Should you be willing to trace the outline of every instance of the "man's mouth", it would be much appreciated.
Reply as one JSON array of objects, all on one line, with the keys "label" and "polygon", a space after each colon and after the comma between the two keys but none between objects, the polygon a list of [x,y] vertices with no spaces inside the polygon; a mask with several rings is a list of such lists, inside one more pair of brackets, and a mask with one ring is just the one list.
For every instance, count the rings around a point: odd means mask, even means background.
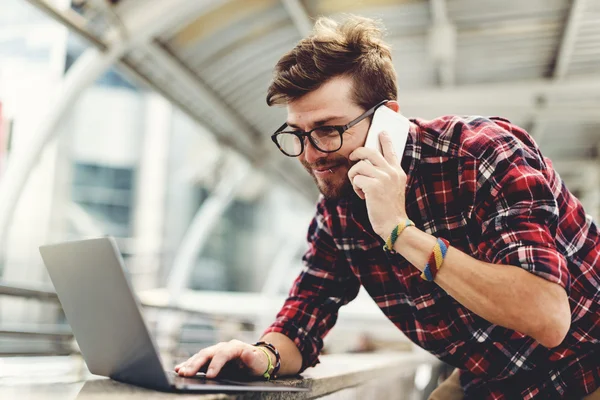
[{"label": "man's mouth", "polygon": [[326,167],[313,168],[313,172],[318,176],[325,176],[329,174],[333,174],[336,170],[338,168],[342,165],[340,164],[332,166]]}]

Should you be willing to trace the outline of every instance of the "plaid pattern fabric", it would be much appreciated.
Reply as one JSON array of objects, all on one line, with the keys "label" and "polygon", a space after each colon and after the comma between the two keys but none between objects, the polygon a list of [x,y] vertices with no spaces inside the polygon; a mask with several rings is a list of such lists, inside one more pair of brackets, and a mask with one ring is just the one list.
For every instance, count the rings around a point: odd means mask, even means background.
[{"label": "plaid pattern fabric", "polygon": [[450,245],[482,261],[517,266],[563,287],[568,292],[572,314],[571,328],[562,344],[552,349],[545,348],[533,339],[518,332],[492,324],[462,306],[436,284],[422,280],[419,271],[398,254],[388,254],[381,249],[384,243],[372,230],[364,204],[357,196],[332,202],[321,198],[308,232],[309,248],[303,258],[305,267],[296,280],[276,320],[265,332],[280,332],[293,339],[303,355],[303,369],[317,364],[323,338],[335,323],[339,307],[354,299],[361,284],[389,319],[415,343],[446,362],[461,369],[461,382],[467,398],[494,399],[574,398],[593,391],[600,385],[600,249],[598,230],[577,199],[567,190],[548,159],[544,158],[531,137],[523,130],[500,118],[466,117],[449,116],[430,121],[414,119],[402,163],[408,176],[406,202],[408,216],[420,230],[449,241]]}]

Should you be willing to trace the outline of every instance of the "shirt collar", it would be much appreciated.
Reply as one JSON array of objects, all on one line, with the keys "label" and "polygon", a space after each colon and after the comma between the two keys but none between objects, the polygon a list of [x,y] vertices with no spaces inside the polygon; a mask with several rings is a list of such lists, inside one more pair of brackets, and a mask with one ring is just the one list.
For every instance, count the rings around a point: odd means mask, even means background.
[{"label": "shirt collar", "polygon": [[415,174],[421,155],[421,130],[414,119],[410,119],[409,133],[403,157],[401,164],[407,176],[407,190],[412,187],[415,178]]}]

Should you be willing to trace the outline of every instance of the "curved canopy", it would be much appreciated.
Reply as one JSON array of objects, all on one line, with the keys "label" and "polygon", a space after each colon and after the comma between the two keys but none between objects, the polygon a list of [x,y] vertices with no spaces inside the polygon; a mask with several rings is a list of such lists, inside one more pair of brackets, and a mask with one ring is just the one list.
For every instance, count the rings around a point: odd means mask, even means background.
[{"label": "curved canopy", "polygon": [[[400,103],[405,116],[431,118],[445,113],[502,115],[529,129],[540,143],[545,153],[559,163],[596,157],[600,117],[600,3],[590,0],[508,0],[501,2],[486,0],[380,0],[365,2],[337,0],[318,1],[314,0],[153,0],[85,1],[80,12],[53,9],[43,0],[29,0],[105,52],[125,39],[135,43],[120,59],[120,64],[206,126],[226,145],[230,145],[256,164],[264,164],[281,174],[288,183],[314,194],[312,182],[294,161],[281,157],[268,138],[285,118],[285,109],[267,107],[265,98],[273,67],[279,58],[309,31],[313,20],[320,15],[337,17],[342,13],[352,13],[381,19],[387,29],[387,39],[393,46],[394,62],[399,75]],[[140,37],[130,37],[132,31]]]}]

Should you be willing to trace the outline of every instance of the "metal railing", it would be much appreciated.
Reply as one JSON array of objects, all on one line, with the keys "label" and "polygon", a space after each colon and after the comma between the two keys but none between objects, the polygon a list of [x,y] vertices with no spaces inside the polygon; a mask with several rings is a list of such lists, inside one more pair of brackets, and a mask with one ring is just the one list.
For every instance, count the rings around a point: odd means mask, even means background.
[{"label": "metal railing", "polygon": [[[64,324],[8,324],[0,321],[0,356],[29,356],[52,355],[66,355],[77,353],[77,349],[73,344],[74,337],[68,325]],[[59,302],[56,292],[51,287],[39,285],[29,285],[0,282],[0,296],[6,296],[35,301],[55,303]]]},{"label": "metal railing", "polygon": [[31,285],[15,284],[4,282],[0,282],[0,296],[11,296],[29,299],[35,299],[41,301],[53,301],[58,302],[58,298],[56,292],[51,287],[38,285],[40,286]]}]

